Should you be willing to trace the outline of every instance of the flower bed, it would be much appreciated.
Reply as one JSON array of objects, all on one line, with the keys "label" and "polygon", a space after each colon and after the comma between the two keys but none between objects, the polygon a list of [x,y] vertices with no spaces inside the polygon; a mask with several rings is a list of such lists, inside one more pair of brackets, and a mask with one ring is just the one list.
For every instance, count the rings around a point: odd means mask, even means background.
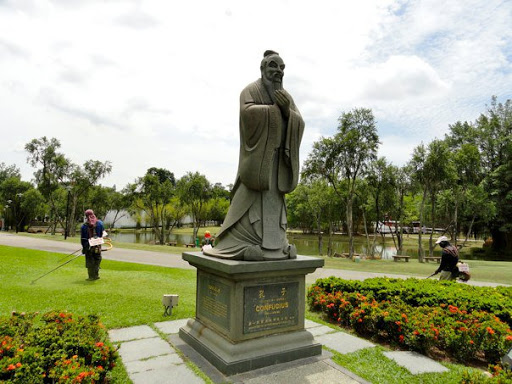
[{"label": "flower bed", "polygon": [[[426,289],[422,284],[429,284],[428,281],[414,279],[402,280],[381,278],[355,282],[334,278],[318,280],[308,291],[308,302],[311,309],[324,312],[330,320],[354,329],[357,333],[429,355],[441,352],[461,362],[476,360],[486,363],[497,363],[512,345],[512,332],[509,324],[491,312],[475,308],[477,299],[468,304],[460,298],[469,296],[462,292],[467,288],[475,294],[484,295],[473,287],[460,284],[436,282],[435,288]],[[485,289],[486,302],[500,308],[501,292],[494,300],[489,290]],[[504,314],[509,310],[505,305],[501,305]],[[450,302],[447,291],[452,293],[453,298]],[[340,290],[340,286],[348,290]],[[427,292],[423,296],[420,292]],[[386,292],[389,285],[389,293]],[[360,292],[355,291],[356,287]]]},{"label": "flower bed", "polygon": [[117,356],[117,351],[108,340],[107,333],[97,316],[90,315],[85,317],[76,315],[66,312],[57,312],[53,311],[43,315],[33,314],[21,314],[13,313],[11,317],[0,318],[0,383],[105,383],[108,372],[114,367]]}]

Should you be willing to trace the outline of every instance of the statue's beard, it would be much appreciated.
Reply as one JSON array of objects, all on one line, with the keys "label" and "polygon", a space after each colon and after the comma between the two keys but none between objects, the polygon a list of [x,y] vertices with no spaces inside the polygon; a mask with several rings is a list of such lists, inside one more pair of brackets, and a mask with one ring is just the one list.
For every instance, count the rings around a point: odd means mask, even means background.
[{"label": "statue's beard", "polygon": [[282,79],[279,80],[275,79],[274,79],[273,83],[272,81],[273,90],[281,90],[283,89],[282,84]]},{"label": "statue's beard", "polygon": [[282,82],[282,77],[280,80],[276,79],[271,80],[267,79],[264,79],[264,84],[271,98],[274,103],[276,102],[274,95],[274,92],[278,90],[282,90],[283,89]]}]

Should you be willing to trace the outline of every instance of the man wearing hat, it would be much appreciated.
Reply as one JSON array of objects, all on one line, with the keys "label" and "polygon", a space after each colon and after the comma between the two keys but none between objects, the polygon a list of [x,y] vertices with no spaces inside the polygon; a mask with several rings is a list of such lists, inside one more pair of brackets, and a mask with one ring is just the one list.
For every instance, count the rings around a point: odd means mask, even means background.
[{"label": "man wearing hat", "polygon": [[437,239],[436,243],[442,248],[441,262],[439,268],[435,271],[434,275],[440,273],[439,280],[454,280],[457,278],[458,272],[457,264],[459,259],[458,258],[458,249],[454,246],[450,244],[446,236],[442,236]]},{"label": "man wearing hat", "polygon": [[89,239],[103,238],[104,227],[102,221],[97,219],[92,209],[85,210],[86,221],[81,228],[81,236],[82,252],[85,256],[86,262],[86,267],[88,270],[88,281],[99,280],[99,274],[100,264],[102,259],[101,254],[101,245],[90,246]]}]

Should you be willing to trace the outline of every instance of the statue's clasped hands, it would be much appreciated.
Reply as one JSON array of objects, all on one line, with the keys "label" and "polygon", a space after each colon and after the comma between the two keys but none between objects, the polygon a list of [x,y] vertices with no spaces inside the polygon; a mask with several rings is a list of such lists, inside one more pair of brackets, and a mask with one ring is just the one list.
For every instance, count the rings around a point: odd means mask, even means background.
[{"label": "statue's clasped hands", "polygon": [[276,90],[274,94],[276,102],[276,103],[279,107],[285,118],[288,118],[290,114],[290,109],[291,101],[289,96],[286,91],[282,90]]}]

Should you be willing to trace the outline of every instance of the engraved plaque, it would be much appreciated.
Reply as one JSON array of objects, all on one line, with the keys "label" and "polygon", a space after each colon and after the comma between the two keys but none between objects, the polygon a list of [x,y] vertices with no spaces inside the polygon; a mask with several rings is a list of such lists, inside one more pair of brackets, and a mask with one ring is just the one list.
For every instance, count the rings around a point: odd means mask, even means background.
[{"label": "engraved plaque", "polygon": [[266,284],[244,288],[244,334],[286,327],[295,326],[298,324],[298,282],[293,282],[289,283]]},{"label": "engraved plaque", "polygon": [[211,276],[204,275],[198,280],[197,307],[197,313],[198,317],[207,319],[215,323],[228,331],[230,327],[229,321],[230,305],[230,296],[231,290],[229,286],[217,280]]}]

